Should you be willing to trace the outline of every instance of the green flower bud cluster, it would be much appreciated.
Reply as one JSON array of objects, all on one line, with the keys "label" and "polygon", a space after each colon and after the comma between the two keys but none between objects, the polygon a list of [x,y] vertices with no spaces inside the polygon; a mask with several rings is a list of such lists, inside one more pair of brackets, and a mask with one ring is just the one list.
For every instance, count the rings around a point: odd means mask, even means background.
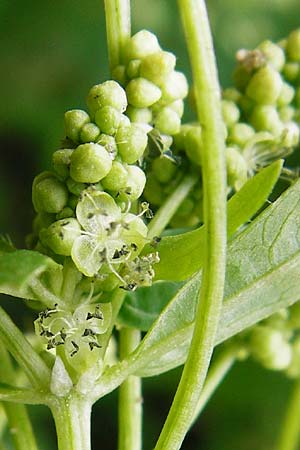
[{"label": "green flower bud cluster", "polygon": [[263,321],[258,325],[254,326],[251,330],[245,333],[243,337],[245,345],[250,355],[258,362],[268,369],[282,371],[290,378],[299,378],[300,374],[300,303],[298,302],[289,308],[282,310]]},{"label": "green flower bud cluster", "polygon": [[162,50],[155,35],[147,30],[141,30],[130,38],[126,46],[124,57],[124,64],[116,67],[113,71],[113,77],[125,87],[128,101],[128,106],[126,114],[132,122],[146,125],[149,131],[152,126],[163,135],[173,136],[179,132],[184,108],[183,99],[188,95],[188,86],[186,78],[184,74],[175,70],[176,58],[172,53]]},{"label": "green flower bud cluster", "polygon": [[81,374],[96,364],[101,363],[102,352],[101,335],[105,333],[111,323],[112,313],[112,308],[110,303],[97,304],[89,305],[85,304],[78,307],[73,312],[62,309],[57,305],[52,308],[48,308],[40,313],[35,322],[35,329],[36,335],[41,337],[48,351],[58,354],[62,359],[66,367],[71,368],[71,373],[73,372]]},{"label": "green flower bud cluster", "polygon": [[87,99],[89,113],[81,110],[71,110],[64,113],[66,138],[63,147],[53,153],[52,161],[53,171],[43,172],[34,179],[32,193],[33,204],[37,214],[34,220],[33,233],[28,241],[30,246],[63,262],[65,257],[71,258],[78,270],[87,277],[102,282],[104,291],[115,288],[118,284],[125,289],[130,285],[136,287],[138,283],[131,283],[127,275],[126,283],[119,273],[133,260],[138,261],[138,256],[147,241],[147,228],[141,216],[146,212],[147,208],[136,215],[129,213],[132,204],[142,196],[146,181],[145,173],[138,164],[142,161],[148,142],[147,130],[140,123],[132,123],[124,113],[127,106],[127,98],[125,90],[115,81],[109,80],[90,89]]}]

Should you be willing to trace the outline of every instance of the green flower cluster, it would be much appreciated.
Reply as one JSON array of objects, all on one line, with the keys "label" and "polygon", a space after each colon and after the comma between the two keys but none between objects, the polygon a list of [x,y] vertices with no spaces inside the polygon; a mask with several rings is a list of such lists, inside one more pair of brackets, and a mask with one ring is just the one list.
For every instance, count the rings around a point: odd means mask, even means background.
[{"label": "green flower cluster", "polygon": [[113,76],[126,90],[128,102],[128,107],[126,113],[132,122],[148,125],[148,131],[153,127],[163,135],[172,136],[179,132],[184,108],[183,99],[188,95],[188,87],[186,78],[184,74],[175,70],[176,58],[172,53],[162,50],[155,35],[147,30],[141,30],[130,38],[126,46],[124,57],[124,64],[116,67],[113,71]]},{"label": "green flower cluster", "polygon": [[[224,133],[226,137],[226,157],[228,194],[239,190],[243,185],[256,171],[277,159],[286,157],[299,147],[300,137],[299,123],[300,113],[300,30],[295,30],[284,40],[277,44],[270,41],[264,41],[255,50],[241,50],[237,52],[237,64],[234,74],[235,86],[224,90],[222,96],[221,104],[224,123]],[[174,137],[174,141],[171,148],[173,157],[182,162],[178,164],[161,157],[150,166],[144,196],[154,208],[160,206],[162,198],[170,193],[180,181],[185,173],[201,169],[201,156],[203,147],[201,126],[196,123],[181,124],[180,130]],[[202,197],[201,186],[196,186],[182,205],[170,224],[171,227],[189,226],[198,224],[202,218]]]},{"label": "green flower cluster", "polygon": [[141,270],[139,280],[130,283],[129,274],[132,270],[130,263],[139,264],[139,254],[147,241],[147,227],[141,216],[146,212],[148,206],[142,203],[142,212],[135,214],[129,212],[133,203],[139,199],[144,189],[146,178],[138,163],[142,158],[147,146],[148,138],[146,130],[139,124],[131,122],[124,112],[127,106],[126,92],[116,81],[110,80],[92,87],[87,97],[88,113],[81,110],[70,110],[65,113],[65,136],[64,147],[54,152],[52,160],[53,171],[43,172],[34,179],[32,194],[33,205],[37,214],[34,220],[33,233],[30,246],[63,262],[65,257],[71,258],[76,267],[83,275],[103,282],[103,290],[114,289],[118,284],[125,289],[133,289],[139,284],[152,284],[149,275],[152,271],[151,263],[146,271]]},{"label": "green flower cluster", "polygon": [[299,378],[300,374],[300,305],[298,301],[294,305],[275,314],[254,327],[249,331],[243,334],[244,343],[250,354],[254,359],[268,369],[282,371],[290,378]]}]

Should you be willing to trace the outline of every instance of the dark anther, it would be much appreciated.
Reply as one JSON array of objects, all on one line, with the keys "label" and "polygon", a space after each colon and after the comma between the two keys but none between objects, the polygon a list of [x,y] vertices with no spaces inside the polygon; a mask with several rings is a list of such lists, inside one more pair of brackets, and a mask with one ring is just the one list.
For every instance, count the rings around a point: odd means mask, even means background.
[{"label": "dark anther", "polygon": [[64,239],[64,235],[62,231],[59,232],[59,237],[63,240]]},{"label": "dark anther", "polygon": [[131,243],[130,245],[133,250],[136,251],[137,251],[138,248],[136,244],[135,243]]},{"label": "dark anther", "polygon": [[94,217],[94,214],[93,213],[89,213],[87,216],[88,219],[90,219]]},{"label": "dark anther", "polygon": [[94,336],[97,334],[91,329],[85,329],[83,334],[82,337],[90,336]]},{"label": "dark anther", "polygon": [[161,237],[155,236],[154,236],[150,244],[152,247],[156,248],[159,242],[161,241]]},{"label": "dark anther", "polygon": [[102,347],[98,342],[92,341],[93,342],[89,342],[89,346],[91,351],[96,347],[97,348],[102,348]]},{"label": "dark anther", "polygon": [[72,357],[78,352],[79,348],[79,347],[76,343],[75,341],[71,341],[71,342],[75,349],[71,352],[70,356]]}]

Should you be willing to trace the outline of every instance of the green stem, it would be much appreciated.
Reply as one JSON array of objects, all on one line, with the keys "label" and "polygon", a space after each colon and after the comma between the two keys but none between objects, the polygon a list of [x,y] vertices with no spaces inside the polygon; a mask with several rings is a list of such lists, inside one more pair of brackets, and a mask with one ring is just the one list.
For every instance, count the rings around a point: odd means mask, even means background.
[{"label": "green stem", "polygon": [[294,385],[286,410],[282,428],[279,437],[277,449],[280,450],[297,450],[299,442],[300,434],[300,380],[297,380]]},{"label": "green stem", "polygon": [[224,155],[225,149],[222,116],[220,106],[220,92],[213,49],[212,41],[205,4],[203,0],[178,0],[191,60],[195,89],[196,102],[199,121],[202,126],[202,135],[203,143],[202,164],[204,203],[204,222],[206,226],[205,257],[201,290],[197,309],[194,333],[189,353],[175,397],[168,416],[154,450],[179,450],[195,413],[206,376],[214,345],[221,310],[224,286],[225,270],[226,226],[225,167]]},{"label": "green stem", "polygon": [[131,35],[130,0],[105,0],[106,31],[109,56],[110,70],[114,69],[118,65],[123,61],[123,55],[126,44]]},{"label": "green stem", "polygon": [[191,426],[192,426],[199,417],[209,400],[215,391],[221,383],[226,375],[232,367],[236,359],[237,349],[235,348],[226,348],[217,358],[214,362],[212,366],[209,370],[202,392],[199,399]]},{"label": "green stem", "polygon": [[[136,376],[129,376],[120,387],[119,394],[119,427],[118,450],[142,450],[142,398],[141,379]],[[140,331],[138,330],[127,328],[122,328],[120,331],[120,358],[122,359],[127,357],[139,345],[141,337]]]},{"label": "green stem", "polygon": [[199,178],[199,176],[195,174],[190,174],[185,176],[181,182],[174,191],[170,195],[164,203],[159,209],[156,213],[154,217],[151,221],[148,226],[148,236],[151,240],[155,236],[159,236],[166,227],[182,202],[196,183]]},{"label": "green stem", "polygon": [[58,398],[49,405],[53,415],[57,432],[58,446],[58,450],[91,450],[90,433],[91,402],[75,394],[67,398],[62,398],[60,401]]},{"label": "green stem", "polygon": [[[12,440],[14,444],[15,450],[26,450],[29,448],[32,450],[37,450],[37,446],[30,420],[25,406],[21,404],[12,404],[8,402],[4,402],[3,405],[8,422],[8,426],[11,433]],[[1,371],[0,376],[1,382],[11,383],[15,381],[16,376],[8,353],[2,344],[0,342],[0,349]]]},{"label": "green stem", "polygon": [[40,388],[48,388],[50,381],[50,371],[44,362],[25,338],[23,334],[19,329],[12,321],[5,311],[0,306],[0,339],[6,348],[16,360],[23,369],[33,386]]}]

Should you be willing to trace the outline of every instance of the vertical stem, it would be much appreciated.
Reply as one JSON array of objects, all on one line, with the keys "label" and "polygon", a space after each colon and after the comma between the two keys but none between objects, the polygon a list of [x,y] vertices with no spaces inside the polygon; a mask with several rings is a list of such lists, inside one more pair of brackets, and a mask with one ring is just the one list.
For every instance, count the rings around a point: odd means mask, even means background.
[{"label": "vertical stem", "polygon": [[[29,417],[25,406],[21,404],[14,404],[7,402],[3,402],[3,406],[8,421],[8,425],[14,445],[15,450],[26,450],[30,447],[30,450],[37,450],[37,446]],[[10,357],[4,346],[0,342],[0,359],[1,363],[0,378],[1,382],[10,384],[14,382],[15,378],[15,374]]]},{"label": "vertical stem", "polygon": [[109,56],[110,71],[123,61],[123,51],[127,41],[130,37],[131,31],[130,4],[130,0],[104,0],[105,5],[106,27],[107,40]]},{"label": "vertical stem", "polygon": [[213,349],[221,310],[224,286],[225,270],[226,226],[225,164],[224,152],[225,148],[222,116],[220,105],[220,91],[209,24],[204,0],[178,0],[192,66],[198,115],[202,128],[203,149],[202,158],[203,187],[204,197],[205,255],[202,284],[196,315],[195,329],[188,356],[176,394],[168,416],[156,446],[155,450],[179,450],[194,416],[206,376]]},{"label": "vertical stem", "polygon": [[277,450],[297,450],[299,442],[300,436],[300,380],[297,380],[294,385],[287,407],[284,418],[282,427],[278,441]]},{"label": "vertical stem", "polygon": [[50,406],[54,419],[57,433],[58,445],[58,450],[91,450],[90,433],[91,402],[76,395],[72,395],[67,398],[57,399]]},{"label": "vertical stem", "polygon": [[[138,376],[129,376],[120,387],[119,394],[119,427],[118,450],[142,450],[142,403],[141,380]],[[127,328],[122,328],[120,331],[120,358],[122,359],[126,357],[139,345],[141,337],[140,331],[138,330]]]}]

